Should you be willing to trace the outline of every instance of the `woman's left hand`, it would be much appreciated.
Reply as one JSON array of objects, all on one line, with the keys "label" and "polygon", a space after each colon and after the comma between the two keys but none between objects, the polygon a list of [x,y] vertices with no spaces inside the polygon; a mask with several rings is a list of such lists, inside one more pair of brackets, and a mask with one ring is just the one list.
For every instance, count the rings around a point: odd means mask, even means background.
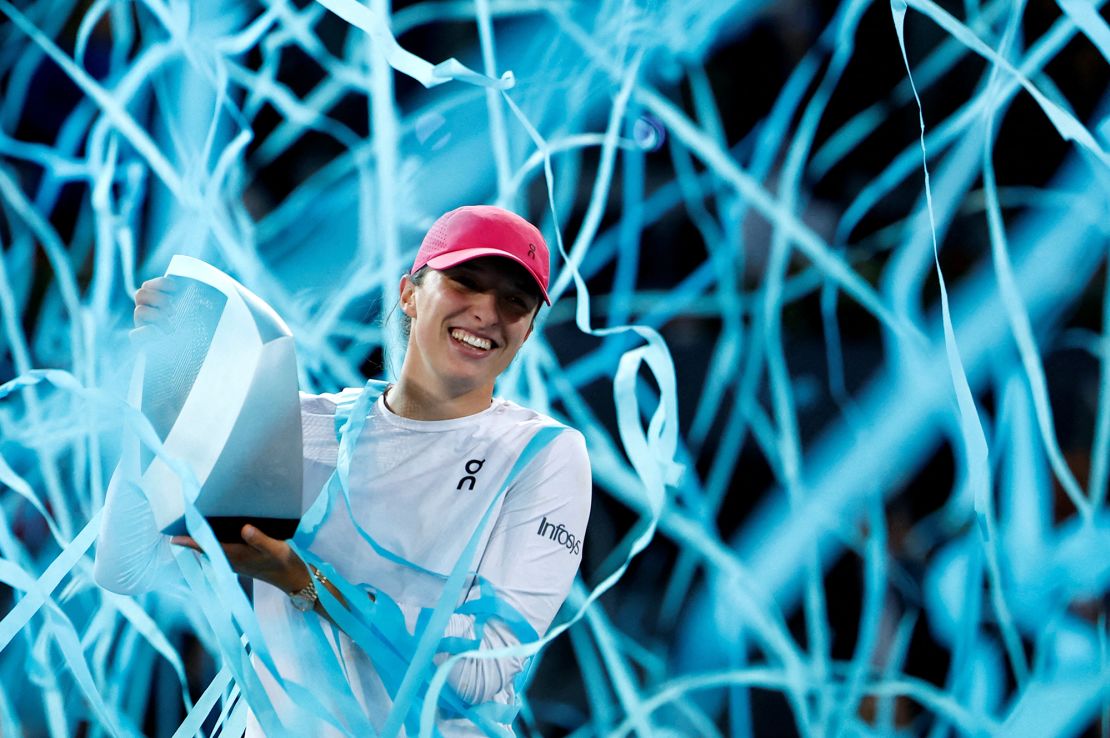
[{"label": "woman's left hand", "polygon": [[[238,574],[251,577],[268,583],[288,593],[295,592],[308,585],[311,578],[304,563],[285,541],[270,537],[250,524],[242,526],[241,535],[244,543],[221,543],[223,551],[231,566]],[[201,553],[205,553],[198,543],[190,536],[172,536],[171,543],[193,549]]]}]

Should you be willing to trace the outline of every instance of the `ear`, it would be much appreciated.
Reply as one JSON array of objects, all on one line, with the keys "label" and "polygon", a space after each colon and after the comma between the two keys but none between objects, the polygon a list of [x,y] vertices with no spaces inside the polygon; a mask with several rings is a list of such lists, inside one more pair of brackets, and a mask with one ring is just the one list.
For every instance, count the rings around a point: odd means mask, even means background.
[{"label": "ear", "polygon": [[416,286],[407,274],[401,277],[399,288],[399,294],[401,310],[410,318],[416,318],[416,309],[415,302]]}]

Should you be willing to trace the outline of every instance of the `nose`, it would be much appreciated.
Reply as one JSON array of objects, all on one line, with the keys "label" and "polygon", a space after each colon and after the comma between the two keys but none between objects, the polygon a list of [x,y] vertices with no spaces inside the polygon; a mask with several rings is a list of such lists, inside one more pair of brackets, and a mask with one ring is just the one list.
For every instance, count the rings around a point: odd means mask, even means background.
[{"label": "nose", "polygon": [[497,292],[491,291],[473,292],[470,310],[475,318],[485,324],[493,324],[497,322],[499,318]]}]

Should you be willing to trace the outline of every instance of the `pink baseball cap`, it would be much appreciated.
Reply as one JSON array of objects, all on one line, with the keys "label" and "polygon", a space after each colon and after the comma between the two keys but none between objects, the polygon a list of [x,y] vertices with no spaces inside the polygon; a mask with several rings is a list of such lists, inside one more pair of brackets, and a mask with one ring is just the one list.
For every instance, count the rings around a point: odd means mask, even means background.
[{"label": "pink baseball cap", "polygon": [[439,270],[449,268],[473,259],[486,256],[498,256],[511,259],[525,268],[538,285],[546,303],[551,304],[547,291],[549,280],[549,254],[547,246],[538,228],[516,214],[498,207],[487,205],[457,207],[438,218],[424,237],[409,274],[425,266]]}]

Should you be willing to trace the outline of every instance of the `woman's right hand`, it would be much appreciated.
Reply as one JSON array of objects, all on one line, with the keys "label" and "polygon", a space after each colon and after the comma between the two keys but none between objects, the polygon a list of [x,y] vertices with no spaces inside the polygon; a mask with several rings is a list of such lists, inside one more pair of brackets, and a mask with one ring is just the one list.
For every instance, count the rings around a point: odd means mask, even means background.
[{"label": "woman's right hand", "polygon": [[172,277],[156,277],[142,283],[135,295],[135,307],[133,317],[135,327],[131,332],[132,339],[141,341],[170,333],[174,314],[174,299],[179,291],[179,286]]}]

